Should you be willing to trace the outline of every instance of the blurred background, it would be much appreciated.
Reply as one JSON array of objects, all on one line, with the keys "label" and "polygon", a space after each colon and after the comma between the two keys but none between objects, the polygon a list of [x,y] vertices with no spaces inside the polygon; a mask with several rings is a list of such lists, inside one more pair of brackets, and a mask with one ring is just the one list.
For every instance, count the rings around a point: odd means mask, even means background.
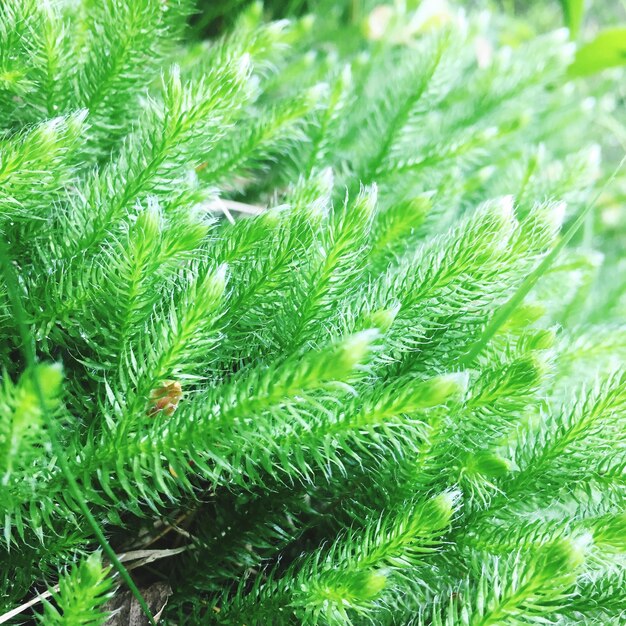
[{"label": "blurred background", "polygon": [[[550,29],[564,25],[568,19],[568,14],[573,11],[569,8],[578,6],[584,15],[584,34],[591,35],[605,25],[614,25],[618,22],[626,22],[626,0],[524,0],[449,0],[435,0],[427,4],[443,7],[449,4],[456,6],[464,6],[471,10],[490,9],[497,9],[519,20],[532,31]],[[378,6],[385,4],[400,6],[409,11],[424,3],[419,0],[408,0],[384,3],[379,0],[265,0],[264,9],[270,19],[299,16],[314,12],[331,16],[335,19],[338,15],[347,25],[357,25]],[[235,21],[237,17],[254,0],[198,0],[196,17],[191,22],[196,36],[205,37],[221,32]]]}]

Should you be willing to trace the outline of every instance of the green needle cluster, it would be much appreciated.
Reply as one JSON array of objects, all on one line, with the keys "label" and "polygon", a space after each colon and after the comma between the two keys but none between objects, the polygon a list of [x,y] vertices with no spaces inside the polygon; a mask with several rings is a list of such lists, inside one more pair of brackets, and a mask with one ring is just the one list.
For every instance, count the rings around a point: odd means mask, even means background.
[{"label": "green needle cluster", "polygon": [[0,0],[0,560],[0,616],[26,602],[48,585],[52,595],[13,618],[60,626],[106,624],[111,600],[131,580],[115,555],[149,548],[152,564],[137,569],[131,590],[139,596],[158,580],[172,587],[159,624],[421,626],[623,625],[626,620],[626,229],[623,173],[609,178],[616,165],[616,137],[626,136],[622,71],[577,79],[572,69],[577,49],[564,28],[542,33],[522,18],[451,3],[291,3],[291,19],[274,20],[258,3],[211,23],[221,34],[199,39],[197,7],[188,0]]}]

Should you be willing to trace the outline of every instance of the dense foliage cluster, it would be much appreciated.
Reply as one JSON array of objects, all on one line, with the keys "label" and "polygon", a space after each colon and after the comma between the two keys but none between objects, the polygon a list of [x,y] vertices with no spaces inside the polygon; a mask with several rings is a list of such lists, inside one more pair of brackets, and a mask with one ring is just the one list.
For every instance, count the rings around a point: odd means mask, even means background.
[{"label": "dense foliage cluster", "polygon": [[204,41],[184,35],[195,6],[188,0],[3,0],[0,4],[0,354],[0,613],[8,612],[49,586],[52,595],[14,618],[68,626],[105,623],[123,561],[137,555],[135,583],[143,591],[164,580],[172,590],[161,624],[372,624],[442,626],[624,624],[626,620],[626,342],[623,201],[620,178],[603,188],[616,148],[603,129],[623,138],[618,72],[587,80],[576,79],[576,47],[564,29],[540,35],[505,15],[433,3],[334,3],[338,9],[281,21],[266,20],[260,5],[250,4],[221,36]]}]

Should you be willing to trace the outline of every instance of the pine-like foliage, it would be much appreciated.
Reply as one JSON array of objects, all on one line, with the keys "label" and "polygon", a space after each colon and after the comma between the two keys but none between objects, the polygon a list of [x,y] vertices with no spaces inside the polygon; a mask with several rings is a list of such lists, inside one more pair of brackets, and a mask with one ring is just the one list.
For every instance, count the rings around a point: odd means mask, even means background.
[{"label": "pine-like foliage", "polygon": [[186,0],[0,0],[0,359],[0,613],[10,611],[49,586],[52,597],[15,617],[62,625],[104,624],[112,587],[121,583],[100,556],[94,519],[122,560],[139,559],[135,581],[141,590],[162,579],[173,589],[160,624],[355,624],[444,626],[626,624],[626,341],[623,195],[619,178],[597,196],[615,156],[615,138],[624,137],[619,73],[583,82],[567,73],[576,48],[563,30],[536,35],[532,23],[443,3],[324,3],[320,14],[273,22],[253,3],[219,36],[202,42],[185,31],[195,6]]},{"label": "pine-like foliage", "polygon": [[108,568],[103,567],[99,553],[94,552],[60,580],[58,586],[58,590],[52,593],[56,606],[45,600],[43,615],[38,616],[41,624],[48,626],[80,626],[84,625],[97,626],[104,623],[109,614],[101,609],[110,593],[111,582],[107,578]]}]

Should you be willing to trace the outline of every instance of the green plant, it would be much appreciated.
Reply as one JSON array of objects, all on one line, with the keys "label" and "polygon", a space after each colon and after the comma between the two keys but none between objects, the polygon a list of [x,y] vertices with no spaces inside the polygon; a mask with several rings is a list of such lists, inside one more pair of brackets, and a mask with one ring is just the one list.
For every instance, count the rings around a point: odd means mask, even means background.
[{"label": "green plant", "polygon": [[[121,563],[133,554],[140,561],[132,588],[138,596],[155,579],[165,579],[173,590],[161,624],[390,624],[459,625],[623,623],[626,608],[625,509],[626,340],[620,177],[609,186],[599,144],[609,156],[616,150],[604,129],[622,129],[622,110],[612,107],[621,73],[588,83],[574,80],[575,47],[564,32],[522,36],[510,18],[414,2],[356,10],[354,5],[288,21],[265,21],[259,4],[250,5],[219,39],[188,43],[184,26],[194,7],[185,0],[103,0],[99,2],[7,0],[0,6],[0,348],[3,368],[0,396],[1,611],[12,611],[41,584],[61,580],[38,620],[46,624],[104,623],[112,587],[131,580]],[[114,569],[101,562],[99,543]]]},{"label": "green plant", "polygon": [[52,593],[56,606],[44,599],[44,613],[39,618],[40,623],[49,626],[57,625],[62,626],[76,626],[87,625],[92,626],[105,623],[108,614],[100,609],[110,595],[111,581],[107,579],[108,569],[103,566],[99,553],[93,553],[59,580],[58,590]]}]

